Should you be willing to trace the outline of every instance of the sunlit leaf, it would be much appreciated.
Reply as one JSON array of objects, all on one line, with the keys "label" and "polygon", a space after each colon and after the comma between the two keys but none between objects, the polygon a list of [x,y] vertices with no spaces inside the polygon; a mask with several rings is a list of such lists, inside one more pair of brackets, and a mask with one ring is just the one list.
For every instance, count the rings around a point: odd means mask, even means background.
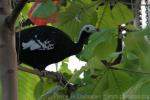
[{"label": "sunlit leaf", "polygon": [[39,77],[35,75],[27,73],[27,72],[18,71],[18,84],[19,88],[18,86],[18,92],[19,94],[18,95],[20,100],[28,100],[26,99],[30,100],[34,100],[35,99],[34,94],[34,90],[36,85],[39,81]]},{"label": "sunlit leaf", "polygon": [[61,68],[58,70],[62,73],[72,74],[70,73],[72,73],[71,70],[68,69],[68,64],[63,62],[62,63]]}]

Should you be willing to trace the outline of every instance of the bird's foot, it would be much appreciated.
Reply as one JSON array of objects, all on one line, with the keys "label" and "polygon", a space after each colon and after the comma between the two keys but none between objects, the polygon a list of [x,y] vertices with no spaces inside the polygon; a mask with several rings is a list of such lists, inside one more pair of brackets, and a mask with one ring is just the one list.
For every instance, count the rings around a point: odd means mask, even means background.
[{"label": "bird's foot", "polygon": [[49,71],[44,70],[40,72],[43,74],[40,76],[45,77],[48,75]]},{"label": "bird's foot", "polygon": [[45,77],[51,77],[56,81],[58,81],[60,85],[68,84],[67,83],[67,82],[64,76],[60,73],[59,72],[47,71],[43,70],[45,71],[41,71],[42,73],[42,75],[40,76]]}]

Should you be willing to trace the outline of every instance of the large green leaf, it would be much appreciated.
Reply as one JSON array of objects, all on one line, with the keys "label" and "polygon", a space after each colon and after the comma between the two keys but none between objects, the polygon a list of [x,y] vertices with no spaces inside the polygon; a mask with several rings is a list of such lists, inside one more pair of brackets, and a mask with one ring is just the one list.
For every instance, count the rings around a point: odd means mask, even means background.
[{"label": "large green leaf", "polygon": [[116,23],[119,25],[123,23],[126,23],[132,21],[134,17],[133,16],[133,12],[125,5],[121,3],[117,3],[114,7],[112,11],[113,17]]},{"label": "large green leaf", "polygon": [[134,85],[125,92],[123,98],[124,96],[124,100],[148,100],[150,92],[150,88],[149,90],[150,86],[150,81],[149,77],[145,78],[144,78],[140,80]]},{"label": "large green leaf", "polygon": [[80,57],[83,59],[87,60],[91,58],[93,56],[97,56],[99,58],[104,58],[108,56],[109,54],[113,52],[116,45],[116,41],[113,40],[115,40],[115,36],[114,35],[115,31],[111,29],[101,29],[101,31],[93,34],[90,38],[89,41],[88,45],[87,45],[81,53]]},{"label": "large green leaf", "polygon": [[34,90],[36,85],[39,81],[39,77],[35,75],[27,73],[28,72],[18,71],[18,92],[19,100],[35,100],[34,94]]},{"label": "large green leaf", "polygon": [[72,96],[70,100],[102,100],[101,97],[102,99],[102,94],[105,89],[106,89],[107,85],[107,80],[106,76],[103,76],[101,79],[100,77],[95,80],[94,80],[89,84],[83,86],[79,88],[78,89]]},{"label": "large green leaf", "polygon": [[83,25],[87,24],[91,24],[95,25],[97,19],[97,15],[95,10],[95,6],[91,7],[90,6],[92,5],[88,5],[80,2],[80,0],[75,2],[71,2],[73,3],[69,5],[70,6],[66,8],[65,11],[62,11],[60,17],[61,15],[60,22],[56,25],[58,25],[58,27],[67,33],[72,39],[72,40],[76,41],[78,36],[79,36],[80,30]]},{"label": "large green leaf", "polygon": [[[87,76],[85,76],[82,87],[78,87],[77,91],[72,94],[72,96],[71,100],[93,100],[91,99],[98,100],[122,100],[119,98],[123,96],[121,95],[137,81],[132,77],[126,73],[121,71],[112,71],[111,69],[109,70],[105,69],[105,71],[103,75],[101,76],[96,77],[98,78],[87,78]],[[82,97],[80,98],[77,97]]]},{"label": "large green leaf", "polygon": [[114,5],[114,7],[111,11],[109,4],[106,3],[106,5],[99,7],[98,11],[97,9],[98,16],[99,21],[98,19],[97,24],[97,25],[102,27],[109,28],[107,27],[112,28],[117,28],[118,26],[118,25],[129,22],[133,20],[133,14],[131,10],[130,9],[129,10],[127,6],[121,3],[116,3],[118,4]]},{"label": "large green leaf", "polygon": [[148,60],[150,57],[150,47],[148,43],[146,41],[144,37],[145,35],[149,34],[150,29],[146,29],[146,30],[138,32],[136,32],[128,34],[128,35],[125,42],[126,46],[126,50],[127,54],[126,52],[127,57],[128,57],[129,54],[130,56],[130,58],[127,58],[129,61],[129,59],[131,59],[131,55],[132,53],[132,60],[133,58],[133,54],[134,56],[134,60],[135,58],[139,60],[139,62],[140,66],[144,68],[146,72],[147,71],[150,71],[149,64],[150,66],[150,62]]},{"label": "large green leaf", "polygon": [[116,19],[115,21],[112,14],[112,10],[111,12],[109,5],[107,4],[103,6],[100,6],[97,11],[98,17],[97,26],[103,28],[116,28],[117,26]]}]

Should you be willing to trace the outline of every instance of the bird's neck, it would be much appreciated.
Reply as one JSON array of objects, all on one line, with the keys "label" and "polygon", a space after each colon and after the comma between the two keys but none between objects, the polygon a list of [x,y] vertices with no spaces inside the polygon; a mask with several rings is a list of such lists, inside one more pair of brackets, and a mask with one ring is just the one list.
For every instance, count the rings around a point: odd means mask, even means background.
[{"label": "bird's neck", "polygon": [[72,52],[73,54],[71,55],[75,55],[81,52],[84,45],[83,43],[77,42],[74,46],[73,50],[72,48]]},{"label": "bird's neck", "polygon": [[80,33],[79,40],[78,38],[77,44],[76,42],[73,52],[74,50],[76,54],[80,53],[86,41],[88,41],[88,37],[87,37],[86,33],[82,33],[84,32]]},{"label": "bird's neck", "polygon": [[80,32],[79,38],[77,42],[77,44],[83,45],[88,41],[88,37],[89,37],[87,33],[84,31],[82,32]]}]

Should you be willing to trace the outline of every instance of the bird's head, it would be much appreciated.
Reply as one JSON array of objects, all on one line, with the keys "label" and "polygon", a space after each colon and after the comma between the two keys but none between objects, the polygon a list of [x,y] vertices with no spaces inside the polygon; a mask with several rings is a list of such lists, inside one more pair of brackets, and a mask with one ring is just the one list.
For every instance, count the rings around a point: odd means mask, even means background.
[{"label": "bird's head", "polygon": [[98,30],[95,26],[91,25],[84,25],[81,29],[79,38],[78,42],[85,44],[89,43],[88,42],[88,39],[91,34],[98,31]]}]

